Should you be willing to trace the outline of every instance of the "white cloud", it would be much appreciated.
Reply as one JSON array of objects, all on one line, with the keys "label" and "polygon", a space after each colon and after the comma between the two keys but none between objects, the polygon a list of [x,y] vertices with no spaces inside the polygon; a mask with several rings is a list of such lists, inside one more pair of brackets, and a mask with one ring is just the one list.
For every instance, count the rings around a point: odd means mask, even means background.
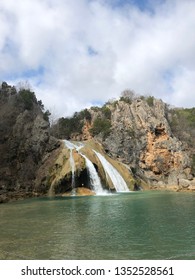
[{"label": "white cloud", "polygon": [[[0,64],[0,79],[9,81],[13,84],[21,80],[29,79],[37,94],[38,98],[42,100],[47,108],[55,107],[58,115],[68,115],[96,102],[104,102],[113,97],[119,96],[121,91],[126,88],[133,89],[139,93],[153,95],[178,106],[195,106],[194,84],[195,62],[194,50],[195,46],[195,2],[191,0],[156,1],[152,11],[145,9],[141,11],[133,4],[124,6],[112,7],[108,1],[98,0],[94,1],[84,0],[74,0],[70,1],[58,0],[17,0],[2,0],[0,4],[0,58],[3,63]],[[37,75],[31,76],[23,75],[34,69]]]}]

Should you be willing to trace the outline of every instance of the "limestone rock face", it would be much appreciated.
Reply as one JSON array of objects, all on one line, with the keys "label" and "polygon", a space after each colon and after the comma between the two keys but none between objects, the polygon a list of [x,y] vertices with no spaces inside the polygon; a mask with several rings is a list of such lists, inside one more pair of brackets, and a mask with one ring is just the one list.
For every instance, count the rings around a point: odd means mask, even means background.
[{"label": "limestone rock face", "polygon": [[[166,111],[165,104],[160,100],[154,100],[154,104],[151,108],[146,102],[139,99],[134,101],[130,106],[128,104],[120,103],[117,110],[113,113],[114,136],[111,135],[112,139],[116,138],[119,145],[111,146],[112,150],[109,152],[117,154],[123,158],[130,164],[133,163],[138,172],[145,177],[149,184],[154,185],[161,181],[163,181],[165,185],[177,185],[178,178],[182,178],[187,179],[190,173],[190,161],[186,147],[179,140],[172,136],[170,128],[166,118]],[[134,134],[128,137],[127,134],[127,129],[131,129]],[[123,116],[120,120],[120,111],[123,112]],[[121,142],[121,150],[118,151],[118,146],[120,147]],[[108,146],[109,137],[106,142],[107,146]]]},{"label": "limestone rock face", "polygon": [[[193,176],[191,174],[191,163],[189,155],[189,151],[187,145],[183,143],[173,136],[167,118],[167,111],[166,104],[160,100],[154,99],[152,105],[148,104],[145,99],[138,98],[133,100],[129,103],[124,101],[119,101],[107,104],[107,108],[109,108],[111,112],[111,127],[110,134],[104,139],[100,134],[96,136],[103,144],[107,152],[110,156],[119,160],[124,163],[128,164],[134,171],[136,176],[138,176],[146,181],[148,185],[153,186],[159,185],[160,182],[167,186],[178,185],[178,180],[181,179],[188,180],[189,187]],[[97,115],[102,113],[91,110],[92,122],[97,118]]]}]

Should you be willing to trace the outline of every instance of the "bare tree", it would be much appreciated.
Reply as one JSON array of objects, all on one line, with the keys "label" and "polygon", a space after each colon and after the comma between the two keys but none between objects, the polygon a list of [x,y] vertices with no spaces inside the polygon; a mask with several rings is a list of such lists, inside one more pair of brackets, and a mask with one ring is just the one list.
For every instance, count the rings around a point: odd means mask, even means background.
[{"label": "bare tree", "polygon": [[19,82],[18,83],[16,86],[17,91],[24,90],[28,90],[32,91],[32,87],[29,81],[25,80],[27,81],[23,81]]},{"label": "bare tree", "polygon": [[135,91],[128,89],[124,89],[126,90],[122,91],[121,95],[120,100],[123,101],[130,103],[136,98],[139,96],[134,92]]}]

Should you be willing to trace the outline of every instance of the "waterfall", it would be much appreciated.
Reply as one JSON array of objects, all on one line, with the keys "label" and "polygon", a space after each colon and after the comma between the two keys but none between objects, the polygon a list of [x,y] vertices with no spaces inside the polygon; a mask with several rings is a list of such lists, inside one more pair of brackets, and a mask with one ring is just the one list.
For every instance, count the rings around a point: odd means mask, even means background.
[{"label": "waterfall", "polygon": [[73,190],[75,187],[75,164],[73,156],[73,149],[75,149],[75,145],[70,142],[71,141],[65,140],[64,141],[64,142],[66,146],[70,151],[70,159],[69,157],[70,163],[72,174],[72,180],[71,185]]},{"label": "waterfall", "polygon": [[109,176],[117,192],[128,191],[130,191],[129,190],[126,183],[122,177],[116,169],[99,153],[94,150],[93,150],[95,154],[96,154],[102,165],[105,171]]},{"label": "waterfall", "polygon": [[99,194],[104,192],[104,191],[102,187],[100,179],[96,170],[92,162],[84,155],[80,153],[85,160],[86,166],[89,173],[90,181],[91,184],[96,194]]},{"label": "waterfall", "polygon": [[71,148],[70,153],[70,162],[72,173],[72,181],[71,186],[72,184],[72,189],[74,189],[75,185],[75,164],[73,156],[73,152]]},{"label": "waterfall", "polygon": [[73,149],[76,149],[83,158],[85,159],[86,167],[88,171],[90,179],[90,182],[96,194],[103,193],[104,191],[102,187],[100,179],[96,170],[92,162],[84,155],[80,152],[78,151],[84,146],[83,144],[78,142],[77,144],[71,142],[67,140],[64,140],[64,142],[66,146],[70,151],[70,163],[72,171],[72,188],[75,188],[75,164],[72,152]]},{"label": "waterfall", "polygon": [[70,150],[76,149],[77,151],[83,147],[84,147],[83,143],[79,142],[76,144],[71,142],[67,140],[64,140],[64,142],[67,148]]},{"label": "waterfall", "polygon": [[[72,189],[76,188],[75,187],[75,164],[73,154],[73,150],[76,149],[81,156],[85,159],[86,167],[87,168],[90,179],[91,186],[92,186],[96,194],[103,193],[104,191],[102,187],[100,179],[96,170],[92,162],[84,155],[79,151],[82,147],[84,147],[83,143],[79,142],[75,144],[67,140],[63,140],[66,146],[70,151],[70,163],[72,174]],[[129,191],[129,190],[126,183],[123,178],[117,170],[117,169],[112,166],[106,159],[106,158],[99,153],[94,150],[93,151],[98,158],[101,163],[103,168],[104,168],[106,175],[110,177],[111,180],[116,191],[119,192]]]}]

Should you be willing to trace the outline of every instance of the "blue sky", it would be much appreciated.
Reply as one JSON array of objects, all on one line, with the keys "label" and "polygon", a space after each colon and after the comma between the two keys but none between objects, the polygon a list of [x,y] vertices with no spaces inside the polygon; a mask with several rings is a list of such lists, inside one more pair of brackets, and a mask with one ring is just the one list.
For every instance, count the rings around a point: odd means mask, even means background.
[{"label": "blue sky", "polygon": [[149,9],[151,6],[152,8],[151,1],[149,0],[107,0],[107,4],[108,2],[111,6],[115,7],[119,7],[128,5],[132,5],[136,6],[140,9],[142,10]]},{"label": "blue sky", "polygon": [[195,0],[189,0],[111,0],[41,0],[1,0],[0,5],[0,72],[0,81],[5,80],[14,85],[22,81],[28,81],[40,100],[44,101],[45,107],[53,112],[58,116],[66,116],[87,107],[97,104],[102,104],[111,98],[118,98],[123,90],[131,89],[140,94],[145,95],[150,94],[176,106],[190,107],[195,106],[194,84],[195,78],[195,38],[194,34],[195,26]]}]

